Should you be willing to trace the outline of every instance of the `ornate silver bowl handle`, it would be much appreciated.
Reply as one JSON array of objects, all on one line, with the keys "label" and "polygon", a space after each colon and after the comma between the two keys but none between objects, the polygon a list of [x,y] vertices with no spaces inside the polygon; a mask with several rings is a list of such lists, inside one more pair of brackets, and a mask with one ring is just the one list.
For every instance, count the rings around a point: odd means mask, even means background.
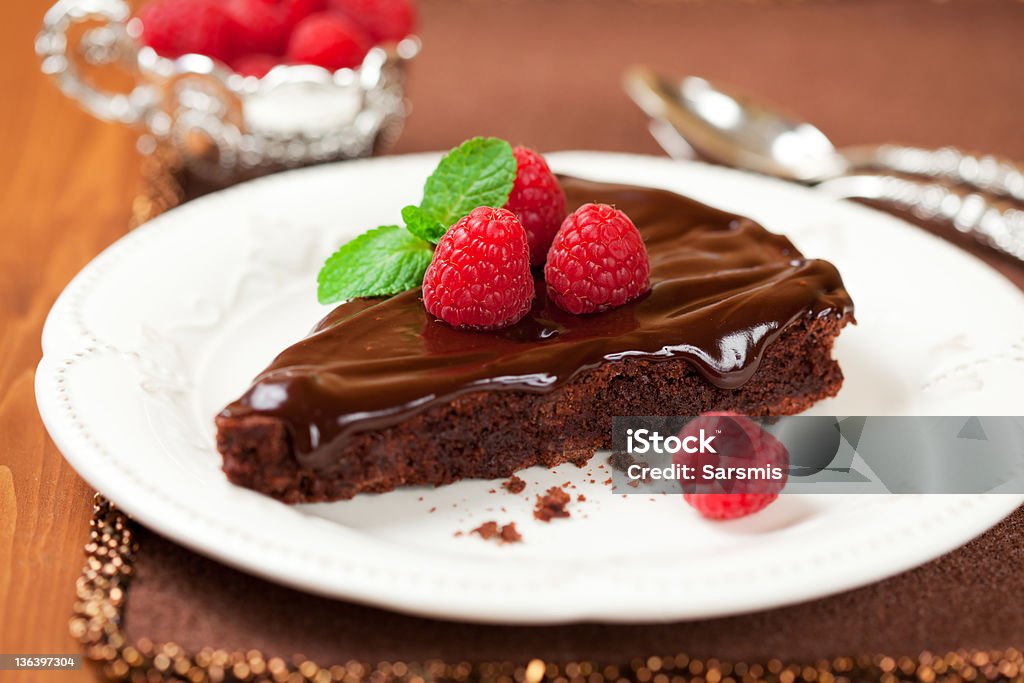
[{"label": "ornate silver bowl handle", "polygon": [[854,171],[872,169],[937,179],[958,184],[1024,202],[1024,171],[1013,162],[990,155],[975,156],[951,147],[931,149],[894,145],[856,147],[844,150],[844,154]]},{"label": "ornate silver bowl handle", "polygon": [[[100,119],[136,126],[146,132],[147,148],[155,140],[171,144],[192,171],[205,178],[219,183],[257,172],[371,155],[397,136],[408,111],[404,93],[405,65],[419,52],[419,39],[411,35],[395,44],[373,46],[357,68],[332,71],[309,65],[280,64],[261,78],[246,77],[211,58],[192,53],[168,59],[141,43],[141,23],[133,18],[126,0],[58,0],[47,13],[34,47],[42,61],[42,70],[53,78],[63,92]],[[109,92],[91,81],[82,66],[122,65],[135,81],[128,93]]]},{"label": "ornate silver bowl handle", "polygon": [[[53,78],[66,95],[80,102],[83,107],[97,118],[129,124],[142,124],[152,106],[154,94],[148,85],[138,84],[132,92],[125,94],[104,91],[81,77],[78,68],[79,58],[95,65],[122,62],[128,65],[136,60],[137,42],[128,32],[127,23],[131,15],[130,7],[122,0],[59,0],[45,15],[41,31],[36,40],[36,51],[42,59],[42,71]],[[74,24],[97,22],[97,26],[87,31],[78,44],[72,45],[68,36],[69,30]]]},{"label": "ornate silver bowl handle", "polygon": [[879,201],[911,212],[921,218],[944,222],[994,248],[1024,261],[1024,211],[1013,208],[1000,208],[983,195],[976,193],[960,193],[942,184],[920,182],[892,176],[870,175],[850,175],[823,182],[817,188],[836,198],[859,198]]}]

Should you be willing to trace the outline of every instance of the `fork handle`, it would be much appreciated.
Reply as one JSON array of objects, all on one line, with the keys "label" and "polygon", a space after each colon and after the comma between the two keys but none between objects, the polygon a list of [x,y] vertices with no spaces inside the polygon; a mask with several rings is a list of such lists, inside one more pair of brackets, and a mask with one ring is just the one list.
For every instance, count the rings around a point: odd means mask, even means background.
[{"label": "fork handle", "polygon": [[865,174],[844,176],[818,184],[818,189],[836,198],[858,198],[878,201],[911,212],[917,217],[947,224],[959,231],[971,235],[994,249],[1024,261],[1024,211],[1014,208],[1001,208],[979,193],[961,193],[939,183],[928,183],[891,176]]},{"label": "fork handle", "polygon": [[1024,173],[1020,166],[1011,161],[989,155],[973,155],[951,147],[932,149],[887,144],[878,146],[863,146],[844,149],[843,154],[853,172],[872,170],[884,172],[896,172],[954,183],[978,190],[1024,202]]}]

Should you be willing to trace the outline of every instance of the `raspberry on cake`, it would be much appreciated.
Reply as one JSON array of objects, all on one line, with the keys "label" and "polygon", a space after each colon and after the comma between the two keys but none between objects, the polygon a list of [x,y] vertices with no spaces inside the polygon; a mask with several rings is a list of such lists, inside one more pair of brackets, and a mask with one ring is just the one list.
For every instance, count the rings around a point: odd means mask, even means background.
[{"label": "raspberry on cake", "polygon": [[530,271],[528,246],[526,233],[514,214],[505,209],[478,207],[456,223],[441,237],[423,280],[423,303],[429,312],[454,327],[483,330],[498,329],[515,324],[528,312],[534,296],[534,281]]},{"label": "raspberry on cake", "polygon": [[543,265],[552,241],[566,215],[565,196],[558,181],[541,155],[522,146],[512,149],[518,166],[515,181],[505,208],[515,213],[526,231],[529,240],[531,266]]},{"label": "raspberry on cake", "polygon": [[385,298],[358,298],[339,305],[304,339],[281,353],[244,394],[217,415],[218,445],[230,481],[292,503],[334,500],[416,484],[442,485],[466,478],[505,478],[528,466],[586,462],[596,449],[610,446],[612,415],[694,415],[721,409],[748,415],[791,415],[840,390],[843,376],[831,353],[835,336],[853,317],[853,305],[835,268],[827,262],[804,258],[788,240],[751,221],[663,190],[559,178],[570,207],[590,202],[614,206],[631,218],[643,239],[650,260],[650,293],[602,313],[584,317],[564,312],[549,299],[542,279],[535,273],[536,300],[517,324],[496,331],[466,331],[438,323],[423,305],[419,287]]},{"label": "raspberry on cake", "polygon": [[589,203],[582,206],[566,218],[555,237],[548,254],[544,272],[549,296],[563,310],[576,314],[589,314],[603,311],[622,305],[643,295],[650,289],[650,265],[643,239],[634,224],[624,212],[606,204]]}]

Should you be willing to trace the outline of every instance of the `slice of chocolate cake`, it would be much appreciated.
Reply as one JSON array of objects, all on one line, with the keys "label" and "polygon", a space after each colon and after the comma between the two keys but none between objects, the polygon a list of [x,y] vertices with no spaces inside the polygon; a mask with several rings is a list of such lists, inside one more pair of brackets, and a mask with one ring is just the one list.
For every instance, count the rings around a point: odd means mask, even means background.
[{"label": "slice of chocolate cake", "polygon": [[652,291],[640,300],[598,315],[575,317],[548,303],[540,280],[531,312],[512,328],[491,332],[460,331],[433,319],[424,309],[417,289],[386,299],[359,299],[338,306],[303,340],[281,353],[242,397],[217,415],[218,445],[229,480],[291,503],[334,500],[416,484],[443,485],[464,478],[499,478],[531,465],[552,466],[569,461],[581,464],[610,442],[613,415],[692,415],[715,409],[750,415],[793,414],[838,391],[843,375],[830,354],[835,336],[853,317],[853,305],[835,268],[825,261],[805,259],[785,237],[768,232],[751,220],[722,212],[666,191],[563,178],[569,207],[593,201],[615,205],[634,219],[650,255]]}]

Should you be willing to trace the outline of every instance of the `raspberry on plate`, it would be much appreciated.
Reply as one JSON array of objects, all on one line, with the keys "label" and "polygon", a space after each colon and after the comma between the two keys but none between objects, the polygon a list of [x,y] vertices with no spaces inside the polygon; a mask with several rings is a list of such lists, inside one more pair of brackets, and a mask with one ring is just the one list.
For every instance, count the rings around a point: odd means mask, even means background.
[{"label": "raspberry on plate", "polygon": [[272,54],[281,54],[287,46],[290,29],[284,10],[273,0],[229,0],[223,5],[238,26],[235,42],[237,54],[246,55],[263,53]]},{"label": "raspberry on plate", "polygon": [[517,162],[517,175],[507,203],[504,207],[516,214],[527,233],[530,246],[531,265],[544,265],[548,250],[554,237],[566,216],[565,195],[558,181],[541,155],[525,147],[514,147],[513,153]]},{"label": "raspberry on plate", "polygon": [[290,62],[316,65],[332,71],[344,68],[355,68],[361,64],[371,44],[370,40],[359,26],[344,16],[328,12],[324,12],[307,16],[295,28],[290,38],[287,55]]},{"label": "raspberry on plate", "polygon": [[788,478],[789,458],[788,450],[778,439],[752,420],[731,412],[708,412],[688,422],[679,433],[679,438],[693,437],[693,443],[712,442],[713,452],[688,453],[682,450],[673,455],[673,464],[692,466],[695,479],[681,482],[685,500],[704,517],[717,520],[733,519],[746,516],[762,510],[775,500],[784,487]]},{"label": "raspberry on plate", "polygon": [[720,520],[738,519],[758,512],[765,508],[777,498],[779,494],[753,493],[726,493],[706,494],[686,493],[683,498],[700,514],[707,519]]},{"label": "raspberry on plate", "polygon": [[417,20],[417,11],[413,0],[329,0],[331,9],[343,13],[363,28],[374,43],[398,41],[410,34],[414,30]]},{"label": "raspberry on plate", "polygon": [[525,230],[512,212],[502,208],[478,207],[451,227],[439,240],[432,260],[425,273],[422,286],[423,302],[428,312],[455,327],[484,330],[502,328],[515,324],[529,311],[534,295],[534,281],[530,270],[528,241]]},{"label": "raspberry on plate", "polygon": [[605,204],[585,204],[567,217],[559,229],[548,252],[544,272],[548,294],[558,307],[572,314],[585,314],[599,312],[622,305],[643,295],[650,289],[650,266],[647,251],[637,228],[625,213]]},{"label": "raspberry on plate", "polygon": [[142,42],[163,56],[172,58],[191,53],[201,54],[227,63],[236,53],[235,42],[240,29],[229,13],[218,3],[208,0],[154,0],[141,8],[136,16],[142,23]]}]

